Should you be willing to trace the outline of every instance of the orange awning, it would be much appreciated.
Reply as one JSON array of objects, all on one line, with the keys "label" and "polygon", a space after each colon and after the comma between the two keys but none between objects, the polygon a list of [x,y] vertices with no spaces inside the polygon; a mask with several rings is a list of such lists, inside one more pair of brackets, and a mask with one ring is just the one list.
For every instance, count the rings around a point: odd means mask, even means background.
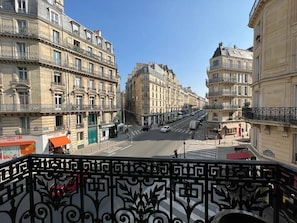
[{"label": "orange awning", "polygon": [[35,142],[35,140],[17,140],[13,141],[1,141],[0,143],[0,147],[9,146],[23,145],[27,145],[34,144]]},{"label": "orange awning", "polygon": [[49,138],[49,139],[54,146],[55,148],[57,147],[61,147],[59,146],[65,145],[71,143],[71,141],[65,136],[59,136],[61,137]]}]

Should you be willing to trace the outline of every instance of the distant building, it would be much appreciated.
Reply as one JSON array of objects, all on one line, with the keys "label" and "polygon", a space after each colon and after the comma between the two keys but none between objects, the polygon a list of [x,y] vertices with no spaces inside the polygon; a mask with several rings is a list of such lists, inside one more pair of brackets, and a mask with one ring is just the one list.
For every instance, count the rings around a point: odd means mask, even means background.
[{"label": "distant building", "polygon": [[0,2],[0,95],[0,154],[14,154],[18,156],[24,154],[29,150],[35,153],[46,153],[50,151],[76,150],[101,141],[113,136],[114,120],[120,109],[116,98],[119,87],[119,78],[112,43],[102,37],[101,31],[92,31],[78,22],[64,14],[64,1],[42,0],[8,0]]},{"label": "distant building", "polygon": [[132,72],[128,77],[126,84],[126,111],[134,115],[139,125],[161,125],[165,123],[172,122],[177,116],[179,112],[189,113],[193,109],[198,109],[199,100],[200,98],[188,88],[183,89],[180,85],[174,72],[165,65],[151,63],[147,64],[143,63],[138,63]]},{"label": "distant building", "polygon": [[252,82],[252,64],[253,52],[249,49],[245,50],[237,48],[236,46],[232,47],[225,47],[221,42],[210,60],[210,66],[207,71],[208,79],[205,81],[208,88],[208,92],[206,96],[209,104],[204,107],[208,113],[208,129],[206,134],[214,134],[218,133],[224,135],[248,136],[250,125],[246,123],[242,118],[242,107],[250,105],[252,98],[252,93],[250,85]]},{"label": "distant building", "polygon": [[249,27],[253,28],[254,32],[254,51],[253,58],[254,64],[252,90],[253,92],[253,101],[250,108],[246,110],[246,120],[252,124],[251,144],[265,157],[289,164],[297,165],[297,56],[297,44],[296,40],[297,32],[297,2],[294,0],[281,1],[275,0],[258,0],[255,1],[249,17]]}]

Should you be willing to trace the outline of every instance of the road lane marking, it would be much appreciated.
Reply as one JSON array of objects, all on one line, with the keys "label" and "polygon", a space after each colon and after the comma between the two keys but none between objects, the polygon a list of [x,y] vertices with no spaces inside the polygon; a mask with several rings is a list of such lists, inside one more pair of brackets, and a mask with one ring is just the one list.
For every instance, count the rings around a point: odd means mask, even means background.
[{"label": "road lane marking", "polygon": [[126,149],[132,146],[133,145],[129,145],[120,149],[121,151]]}]

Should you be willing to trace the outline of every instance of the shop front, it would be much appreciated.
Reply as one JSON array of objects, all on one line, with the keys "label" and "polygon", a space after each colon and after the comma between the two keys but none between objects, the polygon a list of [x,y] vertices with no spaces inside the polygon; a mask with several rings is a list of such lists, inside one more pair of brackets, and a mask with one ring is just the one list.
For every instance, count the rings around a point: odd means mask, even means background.
[{"label": "shop front", "polygon": [[35,153],[35,145],[36,141],[32,139],[33,140],[27,139],[23,139],[22,136],[8,136],[6,137],[1,137],[0,140],[0,160],[7,160],[12,159],[17,157]]},{"label": "shop front", "polygon": [[66,149],[66,145],[71,143],[70,139],[66,136],[64,135],[65,136],[61,136],[49,138],[49,150],[51,153],[58,154],[63,154],[68,153],[70,152]]},{"label": "shop front", "polygon": [[117,127],[113,122],[112,124],[100,125],[99,124],[100,134],[100,141],[104,141],[110,139],[108,138],[113,138],[117,137]]}]

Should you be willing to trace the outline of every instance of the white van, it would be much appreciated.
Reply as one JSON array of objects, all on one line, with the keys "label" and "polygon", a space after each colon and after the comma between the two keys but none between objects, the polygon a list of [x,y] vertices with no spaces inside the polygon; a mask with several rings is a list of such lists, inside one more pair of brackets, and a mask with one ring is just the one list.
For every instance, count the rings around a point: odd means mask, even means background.
[{"label": "white van", "polygon": [[189,124],[190,131],[191,130],[196,130],[198,126],[200,123],[200,121],[196,120],[191,120]]}]

